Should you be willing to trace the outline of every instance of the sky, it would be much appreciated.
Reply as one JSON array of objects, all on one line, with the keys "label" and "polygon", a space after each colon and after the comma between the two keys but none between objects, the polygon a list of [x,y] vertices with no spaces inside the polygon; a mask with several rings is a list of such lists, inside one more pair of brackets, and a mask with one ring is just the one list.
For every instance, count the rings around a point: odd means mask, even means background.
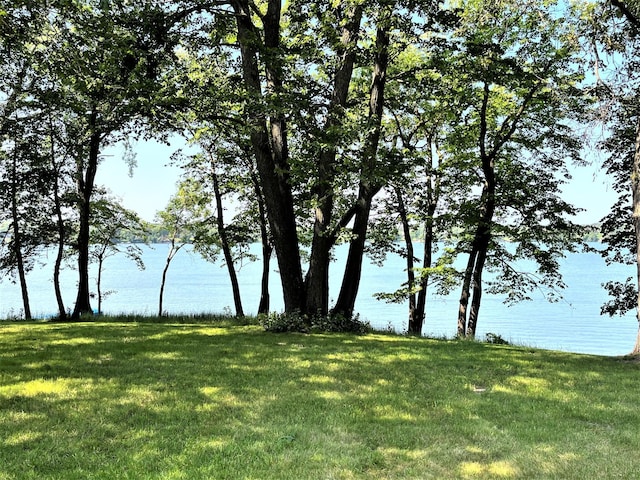
[{"label": "sky", "polygon": [[[153,221],[156,213],[165,208],[169,199],[175,192],[180,173],[180,168],[170,165],[170,157],[173,152],[184,145],[180,140],[176,140],[169,146],[153,141],[142,141],[132,144],[136,155],[137,166],[130,177],[128,173],[128,167],[124,159],[124,148],[115,146],[104,152],[105,156],[98,169],[96,182],[107,187],[115,196],[119,197],[126,208],[136,211],[144,220]],[[573,180],[565,186],[563,194],[565,200],[585,210],[575,218],[576,223],[585,224],[596,223],[606,215],[617,197],[611,186],[611,182],[601,169],[599,160],[595,157],[591,164],[583,167],[571,167]]]}]

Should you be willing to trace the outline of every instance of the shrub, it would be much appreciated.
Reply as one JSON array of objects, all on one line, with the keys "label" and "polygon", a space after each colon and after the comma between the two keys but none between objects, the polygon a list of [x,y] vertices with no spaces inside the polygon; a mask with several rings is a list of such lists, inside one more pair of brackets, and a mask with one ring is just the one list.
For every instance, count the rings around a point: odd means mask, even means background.
[{"label": "shrub", "polygon": [[361,334],[369,333],[372,329],[369,323],[360,320],[358,315],[351,317],[347,317],[343,315],[315,315],[310,317],[299,312],[281,313],[274,312],[260,317],[260,324],[266,331],[275,333],[290,332],[299,332],[303,333],[318,332],[350,333]]},{"label": "shrub", "polygon": [[260,316],[260,324],[266,331],[275,333],[290,332],[296,332],[309,333],[310,327],[305,316],[298,312],[288,313],[283,312],[281,313],[272,312],[267,315]]},{"label": "shrub", "polygon": [[485,338],[485,340],[487,343],[503,345],[508,345],[509,343],[508,341],[504,339],[501,335],[493,333],[486,333]]}]

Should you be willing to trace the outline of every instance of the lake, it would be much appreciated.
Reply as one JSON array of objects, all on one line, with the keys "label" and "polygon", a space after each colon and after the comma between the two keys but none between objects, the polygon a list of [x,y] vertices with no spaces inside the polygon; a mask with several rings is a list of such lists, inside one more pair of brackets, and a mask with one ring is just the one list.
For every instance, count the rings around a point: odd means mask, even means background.
[{"label": "lake", "polygon": [[[607,266],[599,255],[592,253],[569,254],[561,263],[566,286],[563,302],[548,303],[541,292],[532,292],[533,299],[510,307],[504,305],[500,296],[484,294],[476,336],[481,339],[488,333],[494,333],[513,343],[536,347],[574,352],[607,355],[622,355],[632,351],[638,326],[634,313],[612,318],[600,315],[600,307],[608,298],[601,284],[610,280],[622,281],[636,272],[633,266]],[[233,310],[233,300],[226,269],[221,263],[210,264],[185,248],[176,255],[169,269],[164,298],[164,309],[169,313],[220,313]],[[107,259],[103,273],[103,290],[114,291],[103,301],[103,310],[108,314],[129,313],[153,315],[157,313],[160,281],[169,245],[158,244],[143,248],[146,270],[138,270],[133,262],[120,255]],[[382,303],[371,296],[377,292],[395,290],[406,278],[404,259],[391,254],[381,268],[365,260],[356,311],[378,329],[392,328],[400,332],[407,329],[407,305]],[[447,296],[429,295],[424,335],[452,337],[456,332],[459,288]],[[44,255],[39,266],[28,275],[31,308],[34,316],[47,316],[57,311],[52,282],[53,255],[48,258]],[[259,261],[243,265],[238,272],[245,314],[255,314],[259,303],[261,266]],[[0,283],[0,319],[22,314],[20,289],[5,277]],[[337,261],[332,264],[330,286],[333,299],[337,296],[347,245],[336,249]],[[76,275],[71,267],[63,272],[62,282],[64,299],[68,308],[74,308]],[[281,311],[284,305],[276,270],[271,276],[271,310]],[[254,245],[255,253],[259,254],[259,245]],[[97,309],[97,299],[91,304]],[[277,268],[274,255],[272,266]],[[416,254],[421,255],[419,244]]]}]

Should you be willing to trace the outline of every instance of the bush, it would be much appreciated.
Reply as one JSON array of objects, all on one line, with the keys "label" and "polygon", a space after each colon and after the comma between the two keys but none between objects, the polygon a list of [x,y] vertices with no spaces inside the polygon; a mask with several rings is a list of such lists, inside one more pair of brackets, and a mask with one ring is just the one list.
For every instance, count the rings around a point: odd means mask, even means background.
[{"label": "bush", "polygon": [[485,336],[485,341],[490,344],[507,345],[510,343],[501,336],[501,335],[493,333],[487,333]]},{"label": "bush", "polygon": [[298,312],[290,313],[280,313],[272,312],[267,315],[261,315],[259,320],[261,325],[266,331],[275,333],[290,332],[297,332],[308,333],[310,329],[310,326],[306,320],[306,317]]},{"label": "bush", "polygon": [[274,312],[260,317],[260,323],[266,331],[275,333],[290,332],[298,332],[302,333],[321,332],[347,333],[364,334],[369,333],[372,329],[369,323],[360,320],[358,315],[352,317],[348,317],[341,315],[315,315],[310,317],[299,312],[285,313],[276,313]]}]

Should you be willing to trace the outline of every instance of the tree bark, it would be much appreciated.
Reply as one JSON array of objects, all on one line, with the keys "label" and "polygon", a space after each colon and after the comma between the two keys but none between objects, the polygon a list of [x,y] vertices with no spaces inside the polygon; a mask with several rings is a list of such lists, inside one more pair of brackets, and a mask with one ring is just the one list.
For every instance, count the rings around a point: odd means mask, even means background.
[{"label": "tree bark", "polygon": [[55,295],[58,308],[58,318],[63,321],[66,320],[67,315],[62,295],[60,283],[60,275],[61,267],[64,255],[64,249],[66,241],[66,232],[62,212],[62,204],[60,196],[60,181],[61,169],[56,162],[55,146],[53,135],[53,124],[49,127],[51,132],[50,137],[51,149],[50,154],[51,166],[54,173],[53,184],[53,197],[55,210],[58,241],[56,257],[54,267],[53,279]]},{"label": "tree bark", "polygon": [[231,283],[236,313],[236,317],[243,317],[244,315],[238,279],[234,264],[231,250],[224,221],[224,215],[222,201],[222,195],[220,189],[218,176],[213,169],[214,167],[212,164],[212,181],[214,190],[214,194],[216,202],[216,220],[217,228],[220,239],[224,257]]},{"label": "tree bark", "polygon": [[[637,308],[636,316],[639,323],[639,328],[637,333],[635,345],[631,353],[635,355],[640,355],[640,116],[636,123],[636,130],[635,149],[631,174],[632,186],[633,221],[636,239],[636,259],[637,279],[636,283],[638,291]],[[633,31],[632,35],[637,37],[640,33],[640,18],[636,11],[632,11],[629,7],[631,2],[625,2],[617,0],[611,0],[611,5],[617,8],[624,16],[631,26]]]},{"label": "tree bark", "polygon": [[97,170],[100,149],[101,135],[97,128],[97,110],[94,108],[90,115],[89,122],[90,137],[89,142],[89,152],[86,165],[86,169],[81,167],[85,163],[80,160],[77,173],[78,177],[79,208],[80,212],[79,227],[77,239],[78,261],[78,292],[72,318],[77,320],[82,315],[93,314],[90,301],[89,262],[90,228],[91,202]]},{"label": "tree bark", "polygon": [[[530,90],[510,125],[503,124],[506,134],[501,137],[496,138],[491,149],[488,148],[488,136],[487,113],[490,94],[490,85],[485,80],[483,88],[483,100],[480,112],[480,123],[479,144],[481,165],[484,178],[484,184],[480,202],[480,213],[465,274],[462,293],[461,294],[458,321],[458,335],[465,335],[471,338],[475,336],[482,295],[482,275],[491,239],[491,229],[496,203],[496,189],[495,160],[499,151],[516,130],[517,122],[537,88]],[[467,307],[470,295],[469,290],[473,284],[472,307],[467,321]]]},{"label": "tree bark", "polygon": [[267,227],[267,223],[266,210],[259,180],[251,167],[251,178],[256,198],[256,202],[258,207],[260,234],[261,239],[262,255],[261,295],[258,310],[258,314],[265,314],[269,313],[270,303],[269,278],[270,274],[270,261],[272,250]]},{"label": "tree bark", "polygon": [[18,210],[18,191],[17,184],[18,180],[17,161],[17,154],[14,149],[13,159],[11,166],[11,209],[12,223],[13,247],[16,263],[16,267],[19,279],[25,319],[30,321],[32,317],[30,305],[24,261],[22,250],[22,233],[20,229],[20,220]]},{"label": "tree bark", "polygon": [[[638,117],[636,128],[635,150],[633,159],[632,174],[632,191],[633,213],[633,221],[636,239],[636,276],[638,292],[637,309],[637,319],[640,322],[640,117]],[[632,354],[640,354],[640,323],[639,328]]]},{"label": "tree bark", "polygon": [[[326,315],[329,308],[329,277],[330,253],[335,243],[335,237],[331,232],[333,215],[337,149],[333,140],[329,139],[328,146],[320,152],[318,160],[318,176],[314,194],[318,204],[315,209],[314,230],[309,265],[306,278],[306,301],[308,313]],[[330,136],[335,129],[343,124],[344,114],[353,72],[362,14],[362,6],[358,5],[349,14],[349,20],[342,29],[341,44],[341,63],[335,74],[332,94],[329,105],[327,119],[323,128],[325,135]]]},{"label": "tree bark", "polygon": [[[305,311],[305,294],[292,192],[289,176],[288,153],[286,124],[283,113],[275,111],[268,119],[258,108],[249,113],[250,136],[256,159],[256,163],[261,182],[282,283],[285,311]],[[244,82],[249,94],[260,100],[263,96],[258,59],[261,43],[260,36],[252,21],[252,13],[247,0],[238,0],[232,2],[236,18],[241,56]],[[280,0],[269,0],[266,14],[262,17],[264,29],[264,47],[261,58],[265,61],[266,82],[269,92],[276,95],[280,94],[282,83],[279,63],[280,35],[280,20],[281,4]]]},{"label": "tree bark", "polygon": [[[417,294],[416,309],[414,315],[414,320],[413,333],[421,336],[426,317],[426,299],[430,275],[423,272],[419,282],[420,289]],[[433,230],[433,211],[425,223],[425,233],[424,244],[423,261],[422,268],[431,268],[433,253],[433,243],[434,239]]]},{"label": "tree bark", "polygon": [[373,199],[382,186],[375,179],[375,170],[378,147],[381,134],[381,124],[384,107],[384,95],[389,55],[391,7],[387,6],[380,14],[376,35],[373,76],[370,89],[369,110],[369,135],[365,142],[357,206],[349,251],[340,292],[333,311],[348,317],[352,317],[359,286],[369,217]]},{"label": "tree bark", "polygon": [[[422,267],[425,269],[431,268],[433,260],[434,226],[434,218],[436,211],[439,195],[439,179],[432,176],[428,182],[427,188],[428,190],[428,203],[426,220],[424,225],[425,229],[423,261]],[[421,335],[426,317],[426,301],[430,275],[422,273],[419,283],[420,289],[418,292],[415,316],[416,322],[416,331],[418,328]],[[431,169],[433,169],[433,159]]]},{"label": "tree bark", "polygon": [[460,338],[467,336],[467,313],[470,294],[470,288],[472,279],[473,269],[477,255],[477,250],[473,242],[465,270],[459,303],[458,319],[457,324],[457,336]]},{"label": "tree bark", "polygon": [[164,316],[163,302],[163,298],[166,281],[166,278],[169,267],[172,260],[180,249],[182,248],[182,244],[176,246],[176,237],[172,238],[170,243],[170,247],[162,274],[160,290],[159,295],[158,316],[160,317]]},{"label": "tree bark", "polygon": [[409,312],[407,333],[411,335],[421,335],[421,322],[417,322],[416,316],[417,302],[417,295],[415,291],[414,251],[413,243],[409,221],[404,200],[400,188],[396,187],[395,190],[397,200],[398,210],[402,227],[404,240],[406,247],[406,260],[408,299],[408,304]]}]

